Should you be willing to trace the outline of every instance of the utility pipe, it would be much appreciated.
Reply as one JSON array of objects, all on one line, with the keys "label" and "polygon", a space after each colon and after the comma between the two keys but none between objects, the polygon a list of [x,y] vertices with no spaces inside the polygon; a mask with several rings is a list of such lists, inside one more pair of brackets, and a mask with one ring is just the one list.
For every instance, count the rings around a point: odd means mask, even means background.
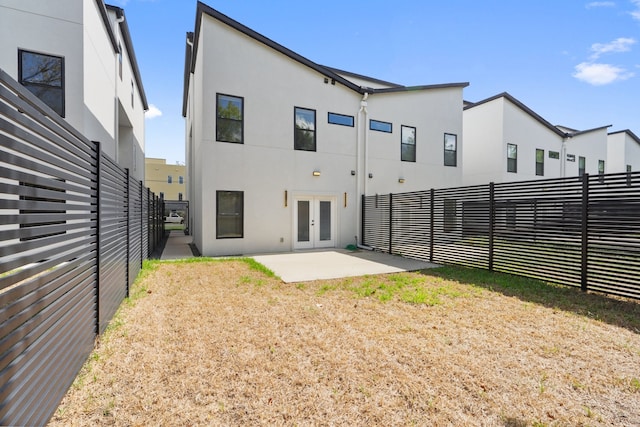
[{"label": "utility pipe", "polygon": [[[361,101],[357,115],[356,140],[356,209],[357,211],[355,216],[356,228],[356,246],[358,243],[358,238],[361,229],[360,225],[363,218],[361,220],[362,202],[361,192],[362,182],[361,172],[363,169],[361,166],[362,162],[360,158],[361,152],[361,129],[363,126],[362,115],[366,110],[368,94],[365,92]],[[364,126],[366,126],[366,115],[365,117]],[[365,184],[366,187],[366,176],[364,176]],[[366,128],[365,133],[366,135]]]}]

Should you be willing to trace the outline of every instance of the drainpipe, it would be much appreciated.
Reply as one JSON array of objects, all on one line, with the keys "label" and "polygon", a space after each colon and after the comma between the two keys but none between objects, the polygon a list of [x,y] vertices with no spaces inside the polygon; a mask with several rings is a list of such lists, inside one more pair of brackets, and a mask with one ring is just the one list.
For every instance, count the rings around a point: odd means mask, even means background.
[{"label": "drainpipe", "polygon": [[566,175],[566,160],[567,162],[566,153],[567,150],[566,145],[567,137],[565,136],[562,141],[560,157],[561,161],[560,166],[561,170],[560,171],[560,177],[564,178]]},{"label": "drainpipe", "polygon": [[[118,36],[118,42],[117,51],[115,56],[114,81],[114,93],[115,97],[114,104],[114,132],[115,154],[115,160],[117,164],[120,164],[119,153],[119,99],[118,93],[119,65],[119,55],[122,55],[121,48],[121,43]],[[119,15],[121,16],[116,15],[115,28],[115,33],[118,34],[118,28],[120,23],[124,22],[125,18],[124,14]]]},{"label": "drainpipe", "polygon": [[[366,160],[364,168],[361,168],[361,161],[360,157],[361,153],[361,135],[360,137],[364,123],[365,140],[365,154],[366,152],[366,146],[367,134],[366,130],[367,108],[366,110],[367,104],[368,93],[365,92],[361,101],[359,110],[357,114],[356,141],[356,222],[356,246],[360,240],[361,241],[360,231],[362,203],[361,196],[362,179],[364,178],[365,194],[366,192]],[[361,170],[365,169],[365,175],[361,175]],[[364,122],[362,120],[362,115],[364,112]]]}]

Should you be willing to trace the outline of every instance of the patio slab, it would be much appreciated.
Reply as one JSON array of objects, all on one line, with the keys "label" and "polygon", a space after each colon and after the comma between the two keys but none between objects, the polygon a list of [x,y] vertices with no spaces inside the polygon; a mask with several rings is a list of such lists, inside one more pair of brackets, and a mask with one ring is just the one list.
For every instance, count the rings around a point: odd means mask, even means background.
[{"label": "patio slab", "polygon": [[337,249],[276,254],[254,255],[253,259],[269,268],[284,281],[288,283],[368,275],[383,274],[420,270],[440,266],[435,264],[367,250],[350,251]]}]

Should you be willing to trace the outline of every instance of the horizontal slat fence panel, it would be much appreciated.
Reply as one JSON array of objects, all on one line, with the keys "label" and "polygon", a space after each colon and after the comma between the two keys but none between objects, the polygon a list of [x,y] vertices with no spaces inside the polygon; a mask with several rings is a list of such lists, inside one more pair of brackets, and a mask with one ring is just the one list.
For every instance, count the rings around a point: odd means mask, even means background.
[{"label": "horizontal slat fence panel", "polygon": [[[100,144],[88,140],[8,75],[0,69],[0,425],[43,425],[47,423],[92,349],[97,334],[103,332],[119,306],[140,269],[142,258],[152,252],[163,236],[163,202],[100,151]],[[143,213],[142,190],[146,193],[147,207]],[[129,259],[129,248],[136,248],[134,260]],[[151,238],[142,234],[152,230],[156,234]],[[133,236],[129,232],[129,223],[134,223]],[[132,187],[134,191],[133,201],[128,197]]]},{"label": "horizontal slat fence panel", "polygon": [[455,264],[515,274],[594,291],[640,299],[640,172],[516,182],[363,197],[363,244],[377,250],[432,262]]}]

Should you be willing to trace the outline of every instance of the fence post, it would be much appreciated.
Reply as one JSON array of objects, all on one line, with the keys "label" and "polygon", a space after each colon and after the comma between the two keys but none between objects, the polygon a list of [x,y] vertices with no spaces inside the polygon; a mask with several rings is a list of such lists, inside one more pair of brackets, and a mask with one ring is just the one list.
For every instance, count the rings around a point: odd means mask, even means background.
[{"label": "fence post", "polygon": [[144,190],[144,186],[142,181],[138,181],[140,201],[140,224],[139,222],[140,230],[140,243],[139,241],[140,249],[140,263],[139,267],[142,268],[142,262],[143,264],[145,250],[144,249],[144,215],[145,211],[144,207],[145,207],[143,202],[145,197],[143,196]]},{"label": "fence post", "polygon": [[93,141],[96,146],[97,156],[96,181],[97,192],[96,201],[96,280],[96,284],[95,288],[96,296],[96,306],[95,310],[96,314],[95,328],[95,336],[99,335],[100,331],[100,287],[101,265],[101,252],[100,247],[101,225],[101,189],[102,175],[101,166],[102,160],[101,152],[102,154],[101,143],[98,141]]},{"label": "fence post", "polygon": [[589,201],[589,176],[586,172],[582,177],[582,198],[581,221],[582,234],[581,241],[581,291],[587,291],[587,284],[588,276],[587,272],[588,264],[588,221],[589,217],[588,213]]},{"label": "fence post", "polygon": [[130,252],[131,220],[131,200],[130,181],[130,177],[129,168],[125,168],[126,184],[126,215],[127,219],[126,221],[127,225],[126,242],[126,297],[129,297],[130,270],[131,256]]},{"label": "fence post", "polygon": [[366,213],[366,209],[365,205],[366,199],[364,194],[362,194],[361,197],[361,245],[366,245],[365,240],[365,227]]},{"label": "fence post", "polygon": [[489,185],[489,192],[490,190],[489,201],[490,204],[489,209],[489,261],[488,269],[493,272],[494,264],[494,240],[495,218],[495,185],[493,181]]},{"label": "fence post", "polygon": [[393,195],[391,192],[389,195],[389,248],[388,250],[389,254],[392,254],[392,235],[393,229],[392,225],[393,221]]},{"label": "fence post", "polygon": [[429,259],[431,263],[433,263],[434,253],[434,209],[435,191],[432,187],[430,190],[430,236],[429,240],[430,244],[429,253]]}]

